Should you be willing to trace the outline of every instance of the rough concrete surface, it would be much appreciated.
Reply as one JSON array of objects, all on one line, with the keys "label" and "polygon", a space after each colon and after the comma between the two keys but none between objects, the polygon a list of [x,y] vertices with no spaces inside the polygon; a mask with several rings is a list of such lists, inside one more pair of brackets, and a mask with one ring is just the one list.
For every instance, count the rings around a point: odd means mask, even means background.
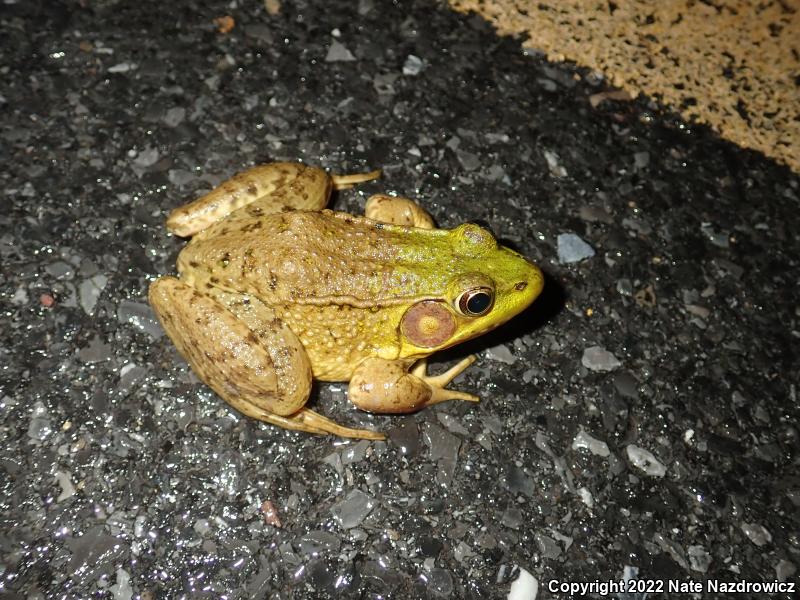
[{"label": "rough concrete surface", "polygon": [[632,0],[600,2],[593,0],[559,0],[552,2],[533,2],[529,0],[450,0],[451,5],[462,12],[476,11],[494,24],[502,35],[525,35],[525,47],[544,52],[552,60],[567,60],[600,71],[616,85],[635,97],[640,93],[660,99],[664,106],[696,122],[706,123],[736,144],[763,152],[800,171],[800,0]]},{"label": "rough concrete surface", "polygon": [[[51,598],[506,598],[513,582],[539,582],[538,598],[571,597],[547,591],[551,581],[586,582],[636,577],[649,580],[794,581],[800,559],[800,497],[797,382],[798,176],[760,154],[739,149],[706,129],[663,117],[648,101],[589,103],[609,83],[586,70],[528,55],[517,40],[499,37],[481,18],[456,14],[437,2],[228,2],[6,2],[0,10],[0,145],[2,197],[0,216],[0,597],[4,600]],[[405,417],[369,416],[348,406],[344,384],[316,385],[310,405],[340,422],[389,432],[387,443],[355,442],[284,431],[237,415],[194,376],[166,338],[144,299],[150,281],[173,270],[183,241],[166,234],[165,214],[241,168],[271,160],[301,160],[345,173],[384,167],[384,179],[336,194],[334,207],[359,212],[368,194],[387,191],[417,196],[443,228],[478,219],[546,271],[546,291],[530,310],[491,335],[442,355],[436,370],[473,351],[480,360],[455,383],[482,396],[481,404],[449,403]]]}]

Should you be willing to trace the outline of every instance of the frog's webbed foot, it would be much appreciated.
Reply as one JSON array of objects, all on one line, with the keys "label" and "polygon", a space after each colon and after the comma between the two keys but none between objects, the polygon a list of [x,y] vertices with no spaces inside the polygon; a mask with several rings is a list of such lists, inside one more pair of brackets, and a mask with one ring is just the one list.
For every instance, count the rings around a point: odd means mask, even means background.
[{"label": "frog's webbed foot", "polygon": [[426,374],[427,364],[425,360],[421,360],[409,371],[407,361],[388,360],[377,358],[366,359],[357,367],[350,382],[349,389],[350,400],[358,407],[365,411],[381,413],[409,413],[431,405],[450,400],[479,401],[478,397],[472,394],[446,388],[449,383],[477,359],[472,354],[439,376],[430,376]]},{"label": "frog's webbed foot", "polygon": [[365,209],[365,217],[389,224],[407,226],[426,229],[434,229],[434,222],[429,213],[411,199],[380,194],[375,194],[368,199]]}]

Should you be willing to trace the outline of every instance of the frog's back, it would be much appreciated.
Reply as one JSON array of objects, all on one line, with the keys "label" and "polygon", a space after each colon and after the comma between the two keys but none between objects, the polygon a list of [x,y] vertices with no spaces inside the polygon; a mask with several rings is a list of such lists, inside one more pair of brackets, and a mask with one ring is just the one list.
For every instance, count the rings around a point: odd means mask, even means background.
[{"label": "frog's back", "polygon": [[[178,271],[192,273],[195,278],[208,279],[212,285],[233,291],[255,295],[267,304],[305,304],[320,305],[343,303],[361,306],[373,305],[384,296],[403,247],[407,245],[403,238],[416,232],[396,227],[388,227],[369,219],[327,211],[293,211],[264,215],[245,220],[225,219],[191,241],[179,258]],[[406,291],[414,294],[413,285]]]}]

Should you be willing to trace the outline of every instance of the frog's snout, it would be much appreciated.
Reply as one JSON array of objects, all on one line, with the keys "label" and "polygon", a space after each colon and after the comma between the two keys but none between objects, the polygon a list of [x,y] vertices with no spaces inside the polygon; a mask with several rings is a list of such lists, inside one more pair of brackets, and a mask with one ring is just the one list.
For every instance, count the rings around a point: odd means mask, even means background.
[{"label": "frog's snout", "polygon": [[543,275],[540,269],[534,265],[529,263],[529,268],[525,274],[513,285],[513,290],[521,295],[525,299],[521,302],[526,306],[532,303],[539,295],[543,289],[544,281]]}]

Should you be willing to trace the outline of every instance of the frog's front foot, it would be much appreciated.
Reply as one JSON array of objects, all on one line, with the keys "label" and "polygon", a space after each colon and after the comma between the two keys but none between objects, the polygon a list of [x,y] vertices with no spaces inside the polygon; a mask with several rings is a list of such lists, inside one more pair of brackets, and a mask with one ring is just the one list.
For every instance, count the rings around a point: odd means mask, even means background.
[{"label": "frog's front foot", "polygon": [[421,360],[409,371],[407,362],[373,358],[364,360],[357,368],[351,379],[349,387],[349,398],[356,406],[365,411],[381,413],[407,413],[416,411],[431,405],[450,400],[479,401],[476,395],[445,388],[449,383],[475,361],[477,357],[473,355],[464,359],[441,375],[429,377],[426,373],[427,365],[425,359]]}]

